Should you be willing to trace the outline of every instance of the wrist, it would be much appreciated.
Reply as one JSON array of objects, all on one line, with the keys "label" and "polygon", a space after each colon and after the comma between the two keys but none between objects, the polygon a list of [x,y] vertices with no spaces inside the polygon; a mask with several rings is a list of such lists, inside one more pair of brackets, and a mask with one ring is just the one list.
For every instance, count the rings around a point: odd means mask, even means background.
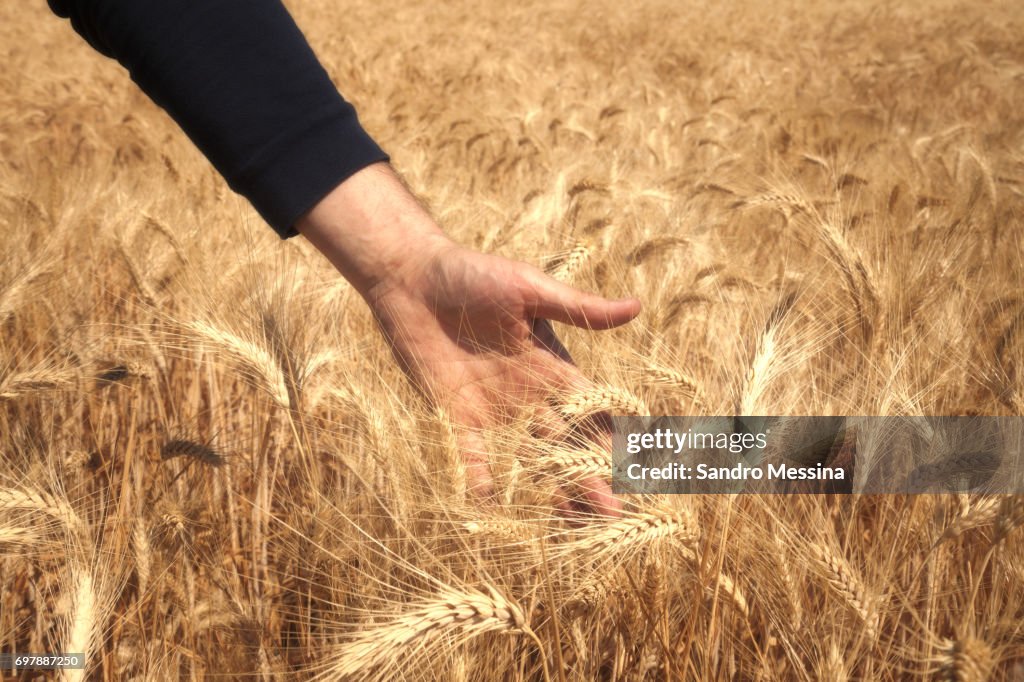
[{"label": "wrist", "polygon": [[418,262],[431,258],[440,250],[452,247],[454,243],[441,229],[428,212],[406,187],[388,163],[378,163],[366,167],[346,179],[296,222],[296,228],[321,252],[364,298],[371,302],[382,292],[401,285]]}]

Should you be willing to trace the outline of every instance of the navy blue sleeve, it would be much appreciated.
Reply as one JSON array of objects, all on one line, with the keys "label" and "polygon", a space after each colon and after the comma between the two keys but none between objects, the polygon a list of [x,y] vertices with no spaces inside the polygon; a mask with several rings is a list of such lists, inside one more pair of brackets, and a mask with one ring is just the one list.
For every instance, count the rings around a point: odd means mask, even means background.
[{"label": "navy blue sleeve", "polygon": [[296,235],[294,222],[347,177],[369,164],[389,158],[361,127],[353,106],[342,98],[280,0],[49,0],[50,7],[60,16],[69,18],[75,30],[100,52],[119,61],[145,93],[168,112],[238,194],[242,194],[283,238]]}]

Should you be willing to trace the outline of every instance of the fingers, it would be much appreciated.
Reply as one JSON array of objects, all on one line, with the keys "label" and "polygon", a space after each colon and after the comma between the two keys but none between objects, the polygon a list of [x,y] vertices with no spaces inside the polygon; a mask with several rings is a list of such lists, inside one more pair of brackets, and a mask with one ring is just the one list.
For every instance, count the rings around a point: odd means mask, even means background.
[{"label": "fingers", "polygon": [[[612,444],[612,423],[609,413],[601,412],[570,423],[551,406],[537,406],[532,412],[529,429],[532,436],[550,443],[564,443],[570,447],[589,448],[610,451]],[[622,502],[613,494],[606,478],[595,475],[561,486],[553,505],[571,520],[594,515],[616,517],[621,514]],[[576,368],[568,351],[558,339],[547,320],[536,320],[534,324],[535,343],[550,354],[544,373],[550,387],[559,390],[567,388],[584,390],[592,385]]]},{"label": "fingers", "polygon": [[[553,503],[568,519],[580,521],[596,516],[617,517],[621,515],[622,503],[612,492],[608,481],[609,471],[607,476],[598,473],[567,481],[558,488]],[[545,443],[558,444],[572,448],[610,448],[610,439],[606,444],[601,438],[593,438],[592,434],[604,433],[600,424],[589,419],[580,424],[570,424],[551,407],[539,406],[533,411],[529,429],[532,436]],[[487,444],[481,430],[462,426],[457,433],[457,444],[464,463],[467,495],[477,499],[492,499],[495,494],[495,486],[489,463]]]},{"label": "fingers", "polygon": [[[621,514],[622,503],[612,492],[608,481],[609,471],[606,477],[598,473],[569,481],[561,485],[555,494],[554,505],[565,517],[575,520],[596,516],[617,517]],[[590,419],[581,424],[570,424],[553,409],[545,406],[535,408],[530,420],[530,434],[544,443],[559,444],[572,448],[609,450],[611,446],[610,435],[606,440],[599,436],[604,433],[601,426]],[[545,451],[542,444],[538,450]]]},{"label": "fingers", "polygon": [[582,495],[580,501],[582,507],[589,513],[607,516],[620,516],[623,507],[621,499],[614,495],[607,480],[601,477],[593,477],[580,481],[579,486]]},{"label": "fingers", "polygon": [[[554,334],[549,323],[540,319],[534,326],[535,343],[548,352],[538,371],[548,390],[556,394],[549,398],[549,402],[555,403],[560,392],[585,392],[593,387],[593,383],[579,372],[567,351]],[[549,440],[567,441],[576,446],[589,445],[610,451],[612,443],[612,419],[609,413],[602,411],[568,422],[550,408],[543,412],[535,412],[535,416],[543,418],[547,435],[539,436]]]},{"label": "fingers", "polygon": [[489,458],[485,440],[479,430],[474,428],[459,428],[456,437],[457,445],[465,467],[467,495],[478,499],[485,499],[493,497],[495,491],[493,478],[489,464]]},{"label": "fingers", "polygon": [[571,436],[571,426],[551,407],[544,405],[538,405],[531,409],[527,423],[527,430],[532,437],[542,441],[555,444],[567,441]]},{"label": "fingers", "polygon": [[580,327],[597,330],[608,329],[620,326],[635,318],[641,310],[641,302],[635,298],[611,300],[573,288],[537,271],[528,279],[531,289],[527,303],[528,312],[535,317],[545,318]]},{"label": "fingers", "polygon": [[470,385],[464,385],[460,390],[445,394],[432,396],[436,403],[443,406],[441,411],[458,455],[462,460],[465,479],[465,490],[468,497],[484,499],[494,496],[494,483],[490,465],[490,451],[485,434],[485,426],[491,422],[491,413],[486,409],[487,401],[485,393],[478,388]]},{"label": "fingers", "polygon": [[623,505],[621,500],[612,493],[610,485],[603,477],[595,476],[576,481],[571,484],[562,486],[556,494],[554,505],[565,516],[571,520],[582,521],[595,516],[612,517],[617,517],[621,516]]},{"label": "fingers", "polygon": [[602,451],[610,451],[612,446],[612,426],[611,417],[605,412],[596,413],[578,420],[568,421],[554,409],[548,406],[537,406],[532,410],[528,424],[528,431],[534,438],[555,444],[563,444],[571,448],[595,449]]}]

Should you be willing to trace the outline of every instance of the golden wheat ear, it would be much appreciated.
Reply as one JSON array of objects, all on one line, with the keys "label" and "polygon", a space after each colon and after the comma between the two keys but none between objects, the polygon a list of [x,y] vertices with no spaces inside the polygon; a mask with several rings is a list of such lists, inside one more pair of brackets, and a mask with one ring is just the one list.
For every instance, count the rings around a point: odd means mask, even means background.
[{"label": "golden wheat ear", "polygon": [[350,642],[342,645],[330,654],[328,663],[323,674],[336,679],[351,679],[368,677],[377,669],[389,665],[393,667],[405,656],[426,650],[447,640],[464,641],[489,632],[530,632],[522,608],[504,597],[494,587],[486,586],[486,592],[467,589],[445,589],[435,596],[413,604],[390,620],[371,628],[365,629]]},{"label": "golden wheat ear", "polygon": [[13,488],[0,490],[0,512],[24,512],[41,515],[52,519],[60,523],[62,530],[80,541],[88,537],[89,529],[85,521],[64,498],[39,490]]},{"label": "golden wheat ear", "polygon": [[213,352],[220,352],[230,360],[249,378],[272,398],[276,404],[287,409],[291,407],[291,400],[284,372],[271,352],[263,345],[251,339],[248,339],[204,321],[196,321],[187,325],[187,329],[194,333],[197,339]]},{"label": "golden wheat ear", "polygon": [[649,414],[648,408],[642,400],[627,390],[612,386],[605,385],[579,389],[567,392],[558,398],[559,402],[557,408],[561,414],[571,421],[577,421],[601,412],[609,412],[613,414],[620,414],[642,416]]},{"label": "golden wheat ear", "polygon": [[968,635],[958,638],[944,640],[940,646],[939,662],[942,679],[959,682],[983,682],[991,679],[991,675],[997,659],[992,649],[984,640]]}]

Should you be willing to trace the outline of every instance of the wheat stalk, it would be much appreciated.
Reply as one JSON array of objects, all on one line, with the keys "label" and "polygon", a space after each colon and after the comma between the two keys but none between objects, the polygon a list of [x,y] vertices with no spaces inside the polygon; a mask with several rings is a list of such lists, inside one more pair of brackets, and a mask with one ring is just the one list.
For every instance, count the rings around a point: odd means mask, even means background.
[{"label": "wheat stalk", "polygon": [[4,323],[8,317],[12,315],[22,302],[25,294],[34,281],[47,271],[43,263],[40,259],[32,264],[7,283],[0,291],[0,324]]},{"label": "wheat stalk", "polygon": [[969,636],[956,639],[946,639],[941,643],[940,674],[942,680],[950,682],[983,682],[989,679],[995,664],[995,656],[990,646],[982,640]]},{"label": "wheat stalk", "polygon": [[749,617],[749,607],[747,599],[743,591],[729,574],[724,572],[719,572],[716,577],[717,586],[719,591],[728,597],[735,608],[745,617]]},{"label": "wheat stalk", "polygon": [[[715,575],[715,588],[709,586],[705,590],[713,594],[714,588],[728,597],[735,608],[745,617],[749,617],[749,606],[748,601],[743,591],[732,577],[723,571],[719,571]],[[680,553],[695,569],[700,569],[702,565],[701,558],[692,547],[680,547]]]},{"label": "wheat stalk", "polygon": [[693,545],[700,536],[692,515],[688,511],[680,510],[641,513],[635,517],[621,519],[602,526],[596,526],[586,531],[584,537],[565,544],[563,551],[581,554],[597,555],[607,552],[626,552],[632,549],[646,546],[655,541],[670,537],[684,545]]},{"label": "wheat stalk", "polygon": [[579,617],[593,612],[603,606],[607,601],[609,596],[614,590],[610,578],[604,574],[598,574],[583,583],[573,592],[571,597],[564,604],[571,617]]},{"label": "wheat stalk", "polygon": [[969,530],[994,523],[999,517],[1002,506],[1002,501],[1000,497],[993,496],[984,498],[975,502],[961,512],[951,525],[945,530],[936,542],[936,546],[945,542],[956,538]]},{"label": "wheat stalk", "polygon": [[[63,651],[82,655],[88,667],[90,659],[93,641],[96,634],[97,622],[97,611],[99,607],[94,589],[93,577],[89,570],[77,567],[73,573],[74,593],[72,599],[72,607],[64,643]],[[85,679],[86,669],[63,669],[61,679],[75,682]]]},{"label": "wheat stalk", "polygon": [[782,602],[786,604],[791,611],[793,629],[800,630],[803,620],[803,613],[801,605],[802,599],[786,548],[778,532],[771,534],[773,551],[772,556],[776,564],[777,574],[785,590],[785,594]]},{"label": "wheat stalk", "polygon": [[995,526],[996,532],[993,540],[993,544],[998,544],[1004,541],[1013,531],[1024,523],[1024,501],[1017,495],[1008,495],[1003,497],[999,510],[998,517]]},{"label": "wheat stalk", "polygon": [[650,614],[660,614],[666,606],[667,592],[664,567],[658,559],[648,556],[645,562],[643,581],[641,585],[641,593]]},{"label": "wheat stalk", "polygon": [[681,246],[686,246],[691,243],[688,239],[672,236],[660,236],[648,240],[644,242],[627,254],[626,261],[631,266],[636,267],[641,265],[653,256],[668,249]]},{"label": "wheat stalk", "polygon": [[461,529],[471,536],[494,538],[506,542],[514,542],[533,541],[534,535],[530,526],[523,522],[515,520],[496,517],[489,517],[483,519],[461,523]]},{"label": "wheat stalk", "polygon": [[570,284],[574,282],[578,273],[591,258],[593,249],[589,245],[581,243],[576,245],[565,255],[555,259],[543,269],[551,277]]},{"label": "wheat stalk", "polygon": [[170,244],[181,263],[188,263],[189,261],[187,254],[180,241],[176,233],[172,230],[163,222],[143,212],[144,226],[156,232],[164,237]]},{"label": "wheat stalk", "polygon": [[612,463],[609,455],[605,452],[589,449],[579,449],[551,448],[538,459],[538,463],[542,468],[551,470],[566,478],[585,478],[595,476],[606,476],[610,475]]},{"label": "wheat stalk", "polygon": [[614,414],[623,414],[641,416],[648,414],[648,409],[642,400],[626,390],[606,385],[577,390],[569,393],[563,397],[558,409],[566,418],[573,421],[587,417],[603,411],[608,411]]},{"label": "wheat stalk", "polygon": [[150,581],[151,573],[152,550],[149,538],[149,532],[143,519],[137,518],[132,531],[132,546],[136,560],[135,567],[138,580],[138,589],[139,595],[145,595]]},{"label": "wheat stalk", "polygon": [[880,297],[874,285],[870,271],[858,253],[850,244],[841,230],[829,221],[820,221],[818,232],[830,256],[843,274],[848,294],[853,302],[866,341],[870,340],[874,332]]},{"label": "wheat stalk", "polygon": [[128,269],[129,275],[145,302],[151,306],[156,307],[158,304],[158,298],[156,293],[149,284],[146,278],[142,273],[124,242],[119,240],[117,248]]},{"label": "wheat stalk", "polygon": [[362,630],[350,641],[336,648],[332,653],[327,667],[321,676],[344,679],[367,676],[382,667],[381,677],[403,657],[412,653],[425,651],[438,642],[464,641],[489,632],[530,632],[523,612],[519,606],[499,594],[494,588],[487,586],[486,593],[469,588],[461,589],[447,588],[434,597],[420,602],[388,621]]},{"label": "wheat stalk", "polygon": [[17,546],[21,545],[30,546],[36,543],[39,536],[33,529],[24,527],[14,526],[0,526],[0,545],[6,544]]},{"label": "wheat stalk", "polygon": [[777,334],[783,319],[794,303],[795,295],[791,294],[775,306],[769,315],[755,351],[754,356],[747,374],[739,406],[739,415],[759,415],[765,413],[764,396],[768,388],[778,371],[779,359],[777,349]]},{"label": "wheat stalk", "polygon": [[667,385],[678,389],[683,393],[699,408],[705,408],[708,404],[705,392],[700,382],[692,376],[677,370],[651,363],[641,370],[641,377],[649,383]]},{"label": "wheat stalk", "polygon": [[2,489],[0,493],[0,511],[14,511],[39,513],[50,517],[60,522],[66,531],[80,538],[88,538],[88,528],[82,519],[69,504],[53,495],[44,492],[19,489]]},{"label": "wheat stalk", "polygon": [[828,584],[834,592],[841,596],[850,609],[857,615],[866,628],[868,636],[872,639],[877,637],[880,618],[874,599],[869,596],[867,591],[860,579],[847,561],[824,544],[817,543],[810,546],[811,554],[825,575]]},{"label": "wheat stalk", "polygon": [[275,403],[285,408],[291,408],[291,402],[284,374],[274,357],[266,348],[230,332],[218,328],[207,322],[196,321],[189,324],[188,328],[214,347],[223,351],[237,364],[245,370],[247,375],[260,387],[268,393]]},{"label": "wheat stalk", "polygon": [[135,361],[129,361],[122,363],[116,362],[104,363],[95,375],[96,382],[114,383],[123,381],[131,377],[152,378],[152,372],[150,368],[143,363]]},{"label": "wheat stalk", "polygon": [[76,373],[71,368],[61,368],[50,365],[42,365],[25,371],[6,373],[0,380],[0,401],[17,399],[31,394],[60,390],[68,387],[74,383]]},{"label": "wheat stalk", "polygon": [[734,208],[747,207],[768,206],[777,207],[789,217],[794,209],[806,214],[813,214],[816,210],[816,203],[824,203],[828,200],[821,200],[817,202],[812,202],[793,192],[777,191],[770,191],[761,194],[752,196],[735,202],[730,206]]},{"label": "wheat stalk", "polygon": [[325,350],[312,353],[299,373],[299,386],[305,385],[320,369],[338,360],[341,356],[337,351],[331,350]]},{"label": "wheat stalk", "polygon": [[829,646],[828,653],[822,658],[818,667],[818,671],[819,679],[823,682],[846,682],[850,679],[850,675],[840,649],[833,641]]},{"label": "wheat stalk", "polygon": [[161,458],[165,460],[181,456],[188,457],[212,466],[221,466],[226,462],[225,457],[209,445],[185,439],[173,439],[164,443],[161,449]]}]

